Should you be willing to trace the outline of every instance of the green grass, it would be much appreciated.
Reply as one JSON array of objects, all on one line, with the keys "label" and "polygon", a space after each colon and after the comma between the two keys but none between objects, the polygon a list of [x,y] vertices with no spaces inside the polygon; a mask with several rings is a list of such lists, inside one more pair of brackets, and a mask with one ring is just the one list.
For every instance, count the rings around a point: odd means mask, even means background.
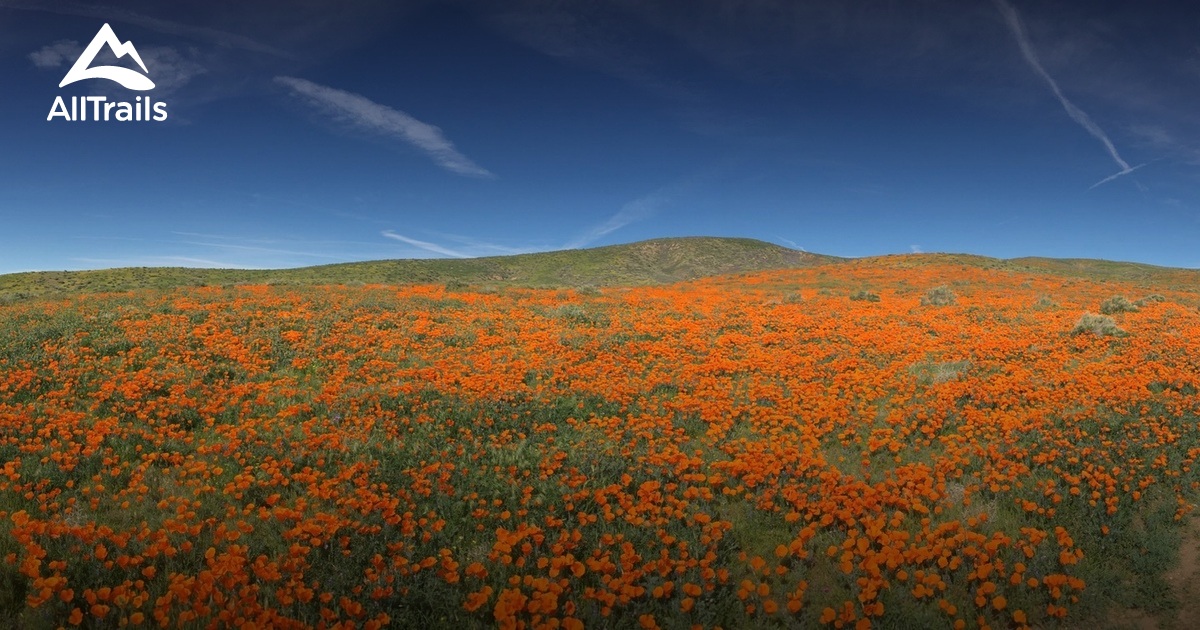
[{"label": "green grass", "polygon": [[[584,395],[542,400],[512,396],[484,403],[471,403],[432,393],[409,400],[387,400],[389,414],[408,419],[418,407],[429,416],[425,420],[403,423],[404,440],[390,439],[384,432],[366,433],[347,450],[307,455],[380,461],[380,481],[403,487],[413,463],[432,453],[455,462],[459,471],[509,469],[529,472],[535,497],[553,496],[556,487],[535,477],[543,454],[531,438],[538,424],[555,426],[554,434],[564,455],[563,467],[579,469],[594,487],[618,483],[628,461],[641,461],[644,451],[621,452],[599,427],[585,419],[664,412],[659,407],[630,407]],[[1079,609],[1084,615],[1101,619],[1107,609],[1138,605],[1158,615],[1178,607],[1160,575],[1169,567],[1180,540],[1170,495],[1148,495],[1144,502],[1102,522],[1112,527],[1112,534],[1103,537],[1095,531],[1101,522],[1082,499],[1067,496],[1058,508],[1061,522],[1071,523],[1078,542],[1100,551],[1084,557],[1078,572],[1089,585]],[[39,357],[46,342],[90,329],[99,356],[123,356],[133,350],[104,316],[124,309],[122,296],[111,298],[112,311],[62,312],[51,317],[13,317],[6,344],[0,344],[0,360],[6,356]],[[760,508],[750,495],[743,493],[721,498],[719,517],[735,523],[731,535],[717,549],[726,559],[742,551],[770,558],[775,545],[788,540],[795,530],[779,514]],[[1012,531],[1029,516],[1011,503],[1004,502],[960,472],[948,485],[947,516],[974,517],[987,512],[991,531]],[[810,558],[795,574],[805,576],[813,586],[805,619],[810,622],[822,606],[839,602],[852,594],[851,582],[822,551],[843,541],[838,533],[826,533],[809,544]],[[474,618],[456,609],[450,619],[436,616],[440,606],[457,592],[431,580],[394,601],[398,626],[467,625]],[[515,432],[519,437],[495,443],[478,459],[441,452],[437,446],[467,436],[458,432],[480,425],[484,417],[497,423],[493,433]],[[853,427],[862,439],[842,442],[829,433],[823,445],[826,457],[846,474],[861,477],[863,441],[878,424]],[[945,627],[946,620],[925,606],[917,606],[899,590],[884,595],[891,618],[904,620],[900,627]],[[932,388],[962,378],[972,368],[968,360],[944,361],[933,355],[908,371],[923,386]],[[517,487],[498,481],[498,476],[464,474],[455,481],[460,490],[517,506],[524,500]],[[586,302],[553,306],[544,315],[566,321],[574,328],[604,327],[609,313],[602,304]],[[742,616],[729,587],[724,586],[698,607],[715,622],[770,626]],[[1083,434],[1097,452],[1104,450],[1105,429],[1130,440],[1141,434],[1138,415],[1109,417]],[[23,578],[0,565],[0,613],[21,614],[25,594]],[[671,422],[699,446],[709,425],[692,413],[678,412]],[[141,519],[152,523],[158,511],[126,512],[109,505],[99,520],[124,526]],[[470,531],[449,529],[437,543],[472,550],[487,542]],[[1045,500],[1034,483],[1056,481],[1061,471],[1031,468],[1025,499]],[[714,444],[758,435],[752,423],[741,420]],[[679,393],[680,385],[662,383],[652,387],[648,402],[668,400]],[[1191,396],[1197,392],[1187,383],[1154,382],[1148,389],[1156,394],[1168,389]],[[466,513],[451,501],[438,504],[438,511],[456,523],[467,522]],[[870,464],[872,472],[895,469],[891,453],[881,451]],[[905,465],[923,463],[931,445],[904,450]],[[947,573],[956,601],[969,597],[960,570],[958,579]],[[358,570],[376,547],[354,548],[353,569]],[[1015,444],[1029,450],[1039,439],[1032,434],[1011,436]],[[629,537],[640,542],[652,539],[641,529],[618,524]],[[81,479],[100,472],[102,463],[98,459],[77,470]],[[657,471],[646,466],[631,484],[659,480]],[[265,446],[246,453],[257,460],[279,451]],[[150,484],[155,491],[173,481],[154,472]],[[242,373],[215,374],[217,380],[235,382],[247,378]],[[1100,328],[1080,331],[1102,334],[1111,318],[1096,316]],[[450,296],[438,308],[462,308],[462,301]],[[1187,455],[1183,439],[1171,454],[1179,460]],[[1053,562],[1032,566],[1039,572],[1054,572]],[[1011,607],[1026,607],[1041,600],[1014,600]],[[1196,416],[1183,416],[1178,425],[1195,426]],[[26,617],[22,627],[41,627],[37,619]],[[28,472],[34,478],[51,475],[36,468]],[[471,284],[450,278],[455,289]],[[136,459],[131,451],[123,450],[121,459]],[[525,378],[531,381],[543,376],[531,371]],[[730,584],[736,584],[745,574],[736,573]],[[276,536],[278,532],[264,530],[259,536]],[[0,557],[10,551],[0,543]],[[434,554],[437,544],[422,552]]]},{"label": "green grass", "polygon": [[[805,252],[749,238],[683,237],[658,239],[595,248],[464,259],[407,259],[368,261],[286,269],[119,268],[102,270],[29,272],[0,275],[0,304],[32,297],[186,287],[249,284],[310,285],[351,284],[442,284],[449,290],[495,290],[507,286],[542,287],[573,287],[590,294],[602,287],[666,284],[712,276],[845,263],[853,259]],[[898,266],[919,267],[949,263],[1002,271],[1036,273],[1101,281],[1128,282],[1200,294],[1200,270],[1171,268],[1135,263],[1079,259],[1023,258],[1001,259],[965,254],[906,254],[854,259],[868,263],[877,260],[895,261]],[[875,299],[864,290],[853,299]]]},{"label": "green grass", "polygon": [[968,267],[1020,273],[1041,274],[1103,282],[1125,282],[1158,289],[1166,289],[1195,292],[1200,285],[1200,269],[1171,268],[1132,262],[1091,259],[1060,259],[1044,257],[1027,257],[1004,259],[968,254],[928,253],[865,257],[861,261],[898,259],[901,266],[920,267],[944,264],[956,264]]},{"label": "green grass", "polygon": [[117,292],[141,289],[168,289],[184,286],[229,285],[241,283],[314,285],[356,283],[377,284],[445,284],[448,290],[511,285],[537,287],[577,287],[589,292],[603,286],[669,283],[717,275],[774,269],[805,267],[844,260],[836,257],[803,252],[752,239],[691,237],[659,239],[596,248],[465,259],[409,259],[360,262],[275,270],[168,268],[127,268],[85,271],[35,272],[0,275],[0,302],[28,297],[91,292]]}]

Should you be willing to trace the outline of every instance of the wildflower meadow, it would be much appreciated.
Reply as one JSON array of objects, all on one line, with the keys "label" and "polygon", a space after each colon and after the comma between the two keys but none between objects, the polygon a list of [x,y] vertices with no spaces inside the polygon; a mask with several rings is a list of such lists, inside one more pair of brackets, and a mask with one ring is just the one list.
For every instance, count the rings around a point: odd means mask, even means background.
[{"label": "wildflower meadow", "polygon": [[35,298],[0,305],[0,615],[25,628],[468,628],[1071,628],[1124,608],[1168,612],[1179,603],[1164,582],[1200,491],[1200,314],[1196,294],[1158,287],[938,262],[914,267],[897,258],[719,277],[661,286],[576,289],[458,286],[226,286]]}]

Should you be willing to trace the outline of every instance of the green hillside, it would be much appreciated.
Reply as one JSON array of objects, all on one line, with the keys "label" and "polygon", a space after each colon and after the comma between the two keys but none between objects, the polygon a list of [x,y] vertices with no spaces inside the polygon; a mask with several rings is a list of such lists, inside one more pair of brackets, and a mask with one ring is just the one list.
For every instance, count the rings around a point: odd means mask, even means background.
[{"label": "green hillside", "polygon": [[34,272],[0,275],[0,301],[81,292],[103,292],[246,283],[314,285],[355,283],[378,284],[447,283],[481,286],[575,287],[662,284],[719,275],[830,264],[857,264],[914,267],[945,263],[1010,271],[1048,274],[1100,281],[1118,281],[1187,291],[1200,289],[1200,270],[1160,267],[1137,263],[1079,259],[1060,259],[1033,257],[1001,259],[975,255],[935,253],[892,255],[851,259],[805,252],[747,238],[679,237],[592,248],[465,259],[406,259],[371,261],[274,270],[171,268],[125,268],[83,271]]},{"label": "green hillside", "polygon": [[0,275],[0,296],[8,299],[68,293],[118,291],[145,288],[165,289],[173,287],[246,283],[334,284],[352,282],[393,284],[458,282],[477,285],[582,286],[638,285],[674,282],[708,276],[771,269],[802,267],[843,260],[836,257],[807,253],[752,239],[733,238],[688,237],[660,239],[597,248],[466,259],[406,259],[347,263],[279,270],[201,269],[189,268],[126,268],[90,271],[36,272]]},{"label": "green hillside", "polygon": [[1192,269],[1164,267],[1141,263],[1091,259],[1061,259],[1042,257],[1027,257],[1004,259],[968,254],[923,253],[914,254],[890,255],[853,259],[855,264],[886,264],[901,267],[917,267],[936,264],[957,264],[965,266],[1015,272],[1041,274],[1082,279],[1099,282],[1115,282],[1130,283],[1146,287],[1187,291],[1200,291],[1200,269]]}]

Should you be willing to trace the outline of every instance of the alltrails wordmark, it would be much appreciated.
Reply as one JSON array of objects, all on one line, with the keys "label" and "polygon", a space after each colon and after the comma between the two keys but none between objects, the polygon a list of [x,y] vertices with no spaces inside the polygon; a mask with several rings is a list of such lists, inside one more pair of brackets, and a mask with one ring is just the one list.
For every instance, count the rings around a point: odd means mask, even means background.
[{"label": "alltrails wordmark", "polygon": [[63,96],[57,96],[47,117],[47,122],[59,117],[68,121],[107,121],[111,120],[122,121],[165,121],[168,117],[167,102],[153,102],[150,97],[135,96],[135,102],[110,101],[104,96],[70,96],[69,107]]},{"label": "alltrails wordmark", "polygon": [[[132,42],[121,42],[107,22],[101,28],[59,84],[60,88],[78,81],[90,79],[104,79],[115,82],[127,89],[137,91],[147,91],[156,87],[148,75],[149,71]],[[133,102],[121,101],[109,101],[107,96],[71,96],[69,108],[63,96],[56,96],[47,118],[47,122],[60,118],[67,121],[165,121],[168,117],[166,102],[155,102],[148,96],[136,96]],[[96,56],[106,47],[119,59],[127,56],[142,69],[141,73],[126,67],[107,65],[92,65]]]}]

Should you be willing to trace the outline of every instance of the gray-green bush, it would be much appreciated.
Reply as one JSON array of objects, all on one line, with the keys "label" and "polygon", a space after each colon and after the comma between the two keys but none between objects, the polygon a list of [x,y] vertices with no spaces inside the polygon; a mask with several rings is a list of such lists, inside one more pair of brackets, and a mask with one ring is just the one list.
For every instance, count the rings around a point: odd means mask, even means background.
[{"label": "gray-green bush", "polygon": [[943,285],[929,289],[921,299],[921,305],[942,306],[955,304],[957,296],[948,286]]},{"label": "gray-green bush", "polygon": [[1108,315],[1125,312],[1136,312],[1139,307],[1123,296],[1114,296],[1101,303],[1100,310],[1100,314]]},{"label": "gray-green bush", "polygon": [[1075,335],[1089,333],[1099,336],[1124,336],[1126,333],[1116,325],[1115,321],[1111,317],[1089,313],[1085,313],[1076,324],[1070,333]]}]

